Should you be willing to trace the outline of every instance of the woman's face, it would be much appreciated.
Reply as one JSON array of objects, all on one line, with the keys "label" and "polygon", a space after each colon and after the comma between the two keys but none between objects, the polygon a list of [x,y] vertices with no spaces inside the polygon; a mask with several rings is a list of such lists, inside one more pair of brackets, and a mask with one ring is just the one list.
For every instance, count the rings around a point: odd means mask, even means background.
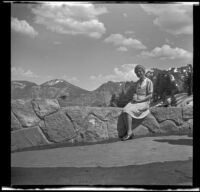
[{"label": "woman's face", "polygon": [[138,78],[143,78],[145,75],[145,73],[143,69],[140,68],[135,71],[137,72],[135,72]]}]

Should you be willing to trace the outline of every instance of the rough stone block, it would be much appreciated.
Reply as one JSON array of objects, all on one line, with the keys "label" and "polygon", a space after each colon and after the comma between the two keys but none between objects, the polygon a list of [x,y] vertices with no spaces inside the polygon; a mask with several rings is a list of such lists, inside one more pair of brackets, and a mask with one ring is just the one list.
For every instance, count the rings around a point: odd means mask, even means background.
[{"label": "rough stone block", "polygon": [[160,128],[163,132],[170,133],[178,132],[179,131],[179,127],[172,121],[170,120],[166,120],[160,123]]},{"label": "rough stone block", "polygon": [[149,128],[144,127],[146,126],[141,125],[137,126],[134,130],[133,128],[133,134],[136,136],[144,135],[148,135],[150,133],[148,129]]},{"label": "rough stone block", "polygon": [[36,113],[40,118],[44,118],[44,116],[46,116],[55,112],[59,110],[60,107],[58,101],[55,99],[36,99],[32,100],[32,102],[33,108]]},{"label": "rough stone block", "polygon": [[16,117],[15,117],[13,113],[11,111],[11,131],[17,130],[22,128],[21,125]]},{"label": "rough stone block", "polygon": [[191,130],[193,130],[193,119],[190,119],[187,121]]},{"label": "rough stone block", "polygon": [[49,142],[42,132],[39,127],[35,126],[37,127],[33,127],[26,129],[22,129],[14,131],[11,132],[11,151],[24,148],[37,146],[42,145],[51,144],[51,142]]},{"label": "rough stone block", "polygon": [[189,120],[184,122],[183,125],[180,126],[180,130],[186,132],[184,131],[188,132],[186,131],[192,131],[193,129],[193,119],[189,119]]},{"label": "rough stone block", "polygon": [[85,109],[85,107],[72,106],[74,107],[66,107],[62,109],[63,111],[66,115],[66,116],[70,118],[74,125],[74,128],[78,131],[83,129],[84,119],[87,115],[88,112]]},{"label": "rough stone block", "polygon": [[[66,115],[70,117],[70,118],[73,122],[75,126],[76,130],[77,130],[83,135],[77,140],[82,140],[82,137],[85,137],[85,140],[91,140],[91,129],[89,132],[88,129],[88,122],[94,122],[89,118],[94,117],[93,118],[95,122],[99,122],[99,124],[103,124],[103,127],[105,127],[108,133],[108,137],[111,138],[116,138],[118,133],[116,128],[117,126],[117,119],[122,109],[118,108],[113,108],[91,107],[82,107],[74,106],[72,107],[66,107],[62,110],[64,110]],[[97,129],[93,128],[92,127],[92,131],[96,131],[99,132],[99,128]],[[98,139],[93,139],[94,141],[101,140],[100,138]],[[101,137],[103,137],[108,138],[105,135]],[[100,133],[95,133],[96,136]],[[91,123],[89,123],[90,128],[91,127]],[[94,127],[97,124],[93,124]]]},{"label": "rough stone block", "polygon": [[177,125],[181,125],[183,123],[182,116],[182,108],[172,107],[155,107],[151,108],[151,110],[152,115],[156,118],[156,119],[159,123],[164,121],[166,120],[170,120],[174,121]]},{"label": "rough stone block", "polygon": [[183,115],[183,120],[193,119],[193,107],[184,107],[183,109],[182,107]]},{"label": "rough stone block", "polygon": [[20,100],[12,100],[11,103],[12,111],[15,115],[23,127],[32,127],[37,125],[40,120],[35,113],[32,107],[31,101],[27,100],[27,101],[18,99]]},{"label": "rough stone block", "polygon": [[83,133],[84,141],[87,142],[95,142],[99,141],[106,140],[109,138],[107,129],[107,125],[106,121],[103,121],[101,120],[97,117],[92,114],[90,114],[85,120],[83,125],[85,129],[85,131]]},{"label": "rough stone block", "polygon": [[65,114],[61,109],[60,111],[44,117],[45,127],[41,127],[48,139],[53,142],[62,142],[70,139],[76,136],[76,133],[73,125],[71,121]]},{"label": "rough stone block", "polygon": [[155,118],[150,112],[144,119],[141,123],[142,125],[148,128],[151,133],[160,133],[161,129],[160,131],[160,126],[156,119]]}]

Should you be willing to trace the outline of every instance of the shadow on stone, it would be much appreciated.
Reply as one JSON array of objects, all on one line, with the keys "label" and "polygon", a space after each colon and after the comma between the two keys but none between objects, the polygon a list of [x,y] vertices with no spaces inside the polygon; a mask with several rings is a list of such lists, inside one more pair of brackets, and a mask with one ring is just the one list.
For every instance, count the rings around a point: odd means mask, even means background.
[{"label": "shadow on stone", "polygon": [[[126,118],[126,114],[122,112],[119,116],[118,119],[117,125],[118,137],[121,138],[125,136],[127,132],[126,127],[124,120]],[[141,122],[142,123],[144,119],[133,119],[132,124],[132,130],[136,129],[140,124],[141,126]]]},{"label": "shadow on stone", "polygon": [[28,147],[26,148],[13,150],[12,153],[20,152],[25,151],[29,151],[42,150],[51,149],[60,148],[69,147],[84,146],[93,145],[102,144],[106,144],[113,143],[119,141],[119,138],[111,138],[113,139],[99,141],[97,142],[84,142],[70,143],[66,141],[67,142],[58,143],[54,143],[50,145],[44,145]]},{"label": "shadow on stone", "polygon": [[95,185],[102,186],[108,185],[125,186],[141,185],[139,186],[149,185],[153,186],[166,185],[170,186],[173,185],[183,185],[184,182],[191,186],[193,178],[192,175],[192,160],[188,160],[186,161],[157,162],[140,165],[132,165],[116,167],[51,167],[37,168],[29,167],[31,168],[13,167],[11,169],[11,182],[12,186],[17,187],[20,185],[69,185]]},{"label": "shadow on stone", "polygon": [[126,132],[125,122],[124,124],[125,113],[121,113],[118,118],[117,125],[118,137],[121,138],[125,136],[127,131]]},{"label": "shadow on stone", "polygon": [[169,144],[176,145],[187,145],[192,146],[193,144],[193,139],[176,139],[178,140],[170,139],[156,139],[153,141],[162,142],[168,142]]}]

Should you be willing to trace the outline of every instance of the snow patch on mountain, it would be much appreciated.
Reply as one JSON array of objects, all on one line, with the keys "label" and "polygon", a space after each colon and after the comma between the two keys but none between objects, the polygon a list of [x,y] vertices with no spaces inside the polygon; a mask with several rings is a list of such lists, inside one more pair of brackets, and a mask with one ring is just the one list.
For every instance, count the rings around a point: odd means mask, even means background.
[{"label": "snow patch on mountain", "polygon": [[22,89],[27,86],[23,83],[17,82],[13,82],[13,86],[14,84],[15,88],[19,88]]},{"label": "snow patch on mountain", "polygon": [[175,67],[174,72],[178,72],[178,69],[176,68]]},{"label": "snow patch on mountain", "polygon": [[47,85],[52,86],[58,83],[61,83],[65,81],[61,79],[55,79],[50,81],[49,81],[44,84]]}]

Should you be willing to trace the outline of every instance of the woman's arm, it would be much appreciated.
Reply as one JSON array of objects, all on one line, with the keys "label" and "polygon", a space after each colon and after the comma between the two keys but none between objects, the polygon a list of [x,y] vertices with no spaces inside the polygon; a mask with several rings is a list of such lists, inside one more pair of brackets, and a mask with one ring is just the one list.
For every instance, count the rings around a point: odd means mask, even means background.
[{"label": "woman's arm", "polygon": [[133,100],[134,103],[139,103],[147,101],[151,99],[152,98],[152,94],[147,95],[144,99],[137,100],[139,99],[135,98]]},{"label": "woman's arm", "polygon": [[134,99],[135,103],[139,103],[143,102],[148,101],[152,98],[153,94],[153,84],[151,80],[148,80],[147,82],[147,86],[146,95],[147,93],[146,97],[142,98],[144,99],[138,99],[140,100],[136,99],[138,98]]},{"label": "woman's arm", "polygon": [[[137,91],[135,92],[132,100],[133,103],[139,103],[143,102],[148,101],[153,97],[153,84],[151,80],[150,79],[147,83],[147,85],[146,90],[147,88],[146,93],[147,95],[142,99],[138,99],[137,95]],[[136,86],[136,91],[137,89],[137,84]]]}]

